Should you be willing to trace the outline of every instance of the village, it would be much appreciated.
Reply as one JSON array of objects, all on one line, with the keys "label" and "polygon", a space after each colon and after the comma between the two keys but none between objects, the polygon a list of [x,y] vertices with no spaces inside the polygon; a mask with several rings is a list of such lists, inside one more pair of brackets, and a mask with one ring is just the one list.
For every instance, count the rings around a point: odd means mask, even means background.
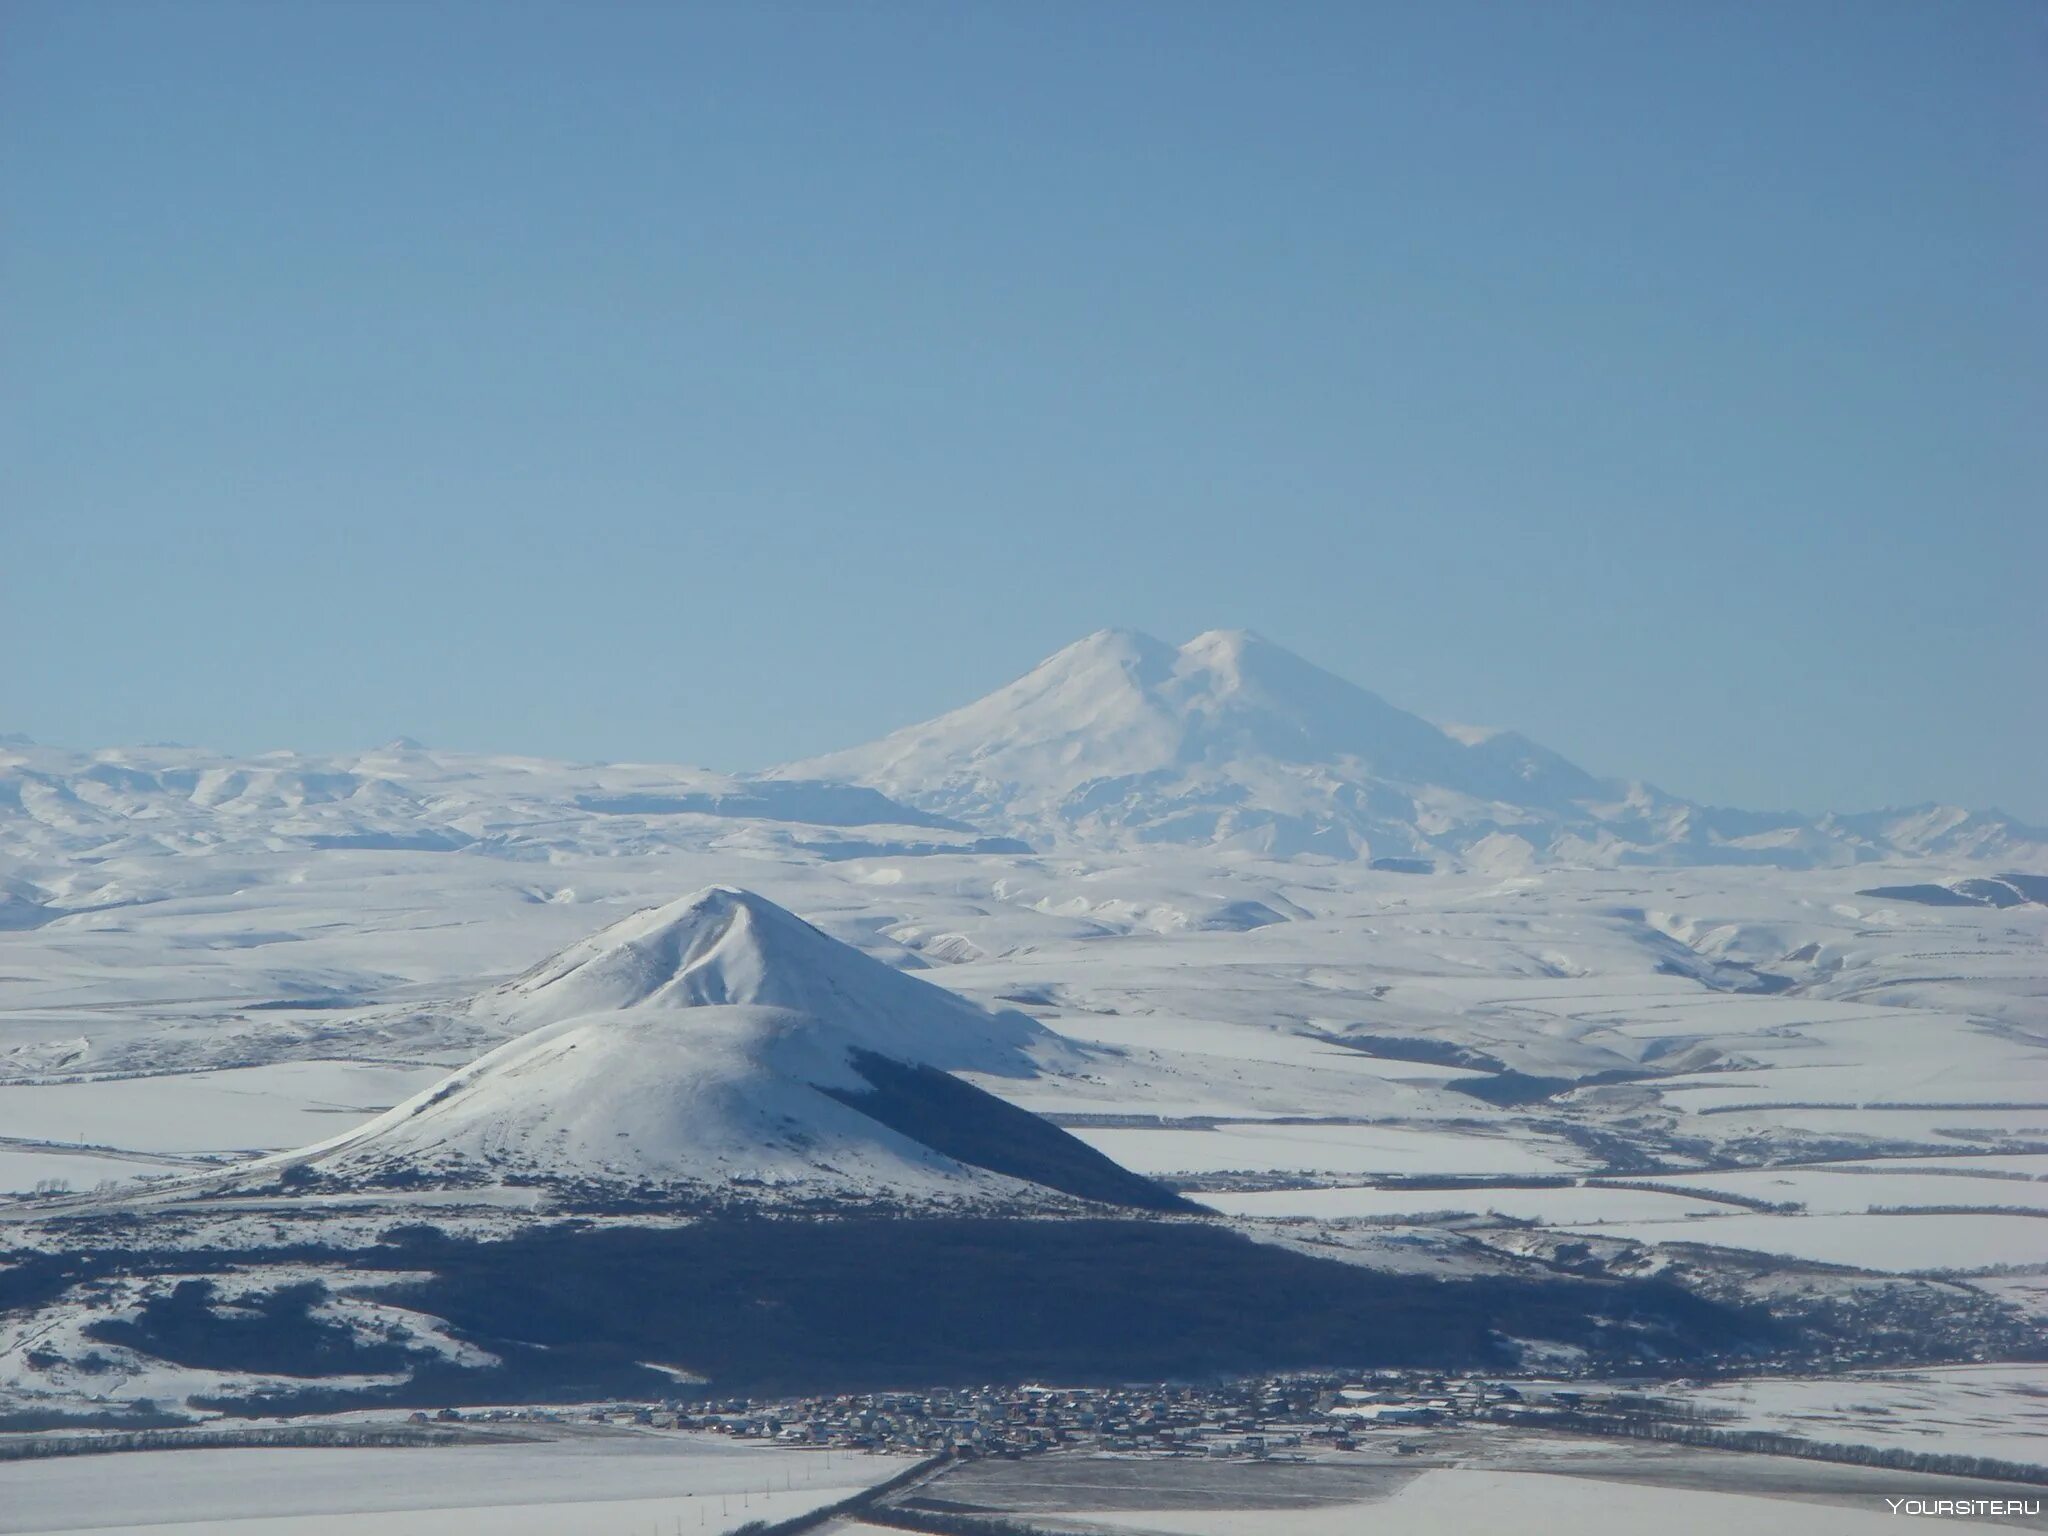
[{"label": "village", "polygon": [[849,1393],[768,1401],[750,1399],[605,1405],[586,1409],[443,1410],[436,1417],[447,1422],[588,1421],[658,1429],[706,1431],[798,1449],[925,1455],[1020,1457],[1060,1449],[1216,1459],[1307,1460],[1313,1450],[1353,1450],[1372,1437],[1379,1449],[1416,1449],[1399,1441],[1401,1429],[1579,1411],[1613,1395],[1606,1391],[1414,1372],[1380,1372],[1357,1377],[1297,1374],[1203,1386],[1147,1384],[1112,1387],[1062,1387],[1038,1384]]}]

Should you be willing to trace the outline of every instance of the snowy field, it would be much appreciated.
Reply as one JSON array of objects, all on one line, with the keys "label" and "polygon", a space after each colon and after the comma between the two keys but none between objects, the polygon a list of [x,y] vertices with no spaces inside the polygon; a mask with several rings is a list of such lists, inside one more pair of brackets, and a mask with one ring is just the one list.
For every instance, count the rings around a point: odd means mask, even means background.
[{"label": "snowy field", "polygon": [[1970,1366],[1899,1373],[1853,1374],[1815,1379],[1776,1379],[1701,1385],[1667,1395],[1685,1403],[1732,1414],[1729,1426],[1794,1434],[1816,1441],[1990,1457],[2014,1462],[2048,1466],[2048,1363],[2014,1366]]},{"label": "snowy field", "polygon": [[374,1066],[338,1061],[297,1061],[231,1070],[28,1087],[0,1085],[0,1124],[9,1136],[52,1143],[72,1142],[150,1153],[214,1154],[276,1149],[326,1139],[432,1084],[443,1073],[435,1068]]},{"label": "snowy field", "polygon": [[1650,1243],[1701,1243],[1884,1272],[1968,1271],[1995,1266],[2048,1264],[2048,1220],[1998,1214],[1767,1214],[1738,1211],[1700,1220],[1627,1222],[1570,1229]]},{"label": "snowy field", "polygon": [[1079,1510],[1069,1518],[1108,1530],[1171,1536],[1353,1536],[1368,1530],[1398,1531],[1403,1536],[1460,1536],[1505,1525],[1533,1532],[1602,1531],[1697,1533],[1740,1531],[1747,1536],[1861,1536],[1895,1528],[1895,1518],[1880,1498],[1862,1499],[1856,1507],[1557,1474],[1451,1468],[1425,1471],[1383,1500],[1279,1510]]},{"label": "snowy field", "polygon": [[1569,1146],[1528,1135],[1477,1135],[1449,1130],[1371,1125],[1231,1125],[1208,1130],[1079,1129],[1076,1134],[1126,1167],[1147,1173],[1242,1171],[1359,1174],[1546,1174],[1583,1168],[1587,1161]]},{"label": "snowy field", "polygon": [[[1928,1239],[1959,1264],[2048,1262],[2041,1231],[1989,1213],[1909,1230],[1867,1214],[1874,1205],[2040,1206],[2047,1183],[1956,1177],[1963,1170],[2040,1171],[2048,1110],[1959,1107],[2043,1099],[2048,1057],[2029,1032],[2048,996],[2048,908],[1969,909],[1869,903],[1856,890],[1901,879],[1877,870],[1684,869],[1418,876],[1177,846],[1135,853],[820,856],[786,824],[726,817],[609,815],[533,836],[545,860],[468,850],[119,846],[94,863],[24,862],[16,868],[48,901],[37,924],[0,933],[0,1191],[62,1180],[75,1189],[239,1152],[284,1149],[341,1134],[496,1043],[457,1004],[628,913],[715,880],[756,888],[870,954],[993,1007],[1018,1008],[1091,1052],[1073,1071],[974,1078],[1145,1173],[1334,1181],[1352,1190],[1213,1193],[1211,1204],[1241,1214],[1376,1218],[1467,1208],[1659,1240],[1702,1241],[1878,1266],[1927,1264]],[[1615,1133],[1657,1157],[1661,1137],[1833,1167],[1691,1175],[1672,1157],[1657,1182],[1780,1202],[1845,1222],[1789,1222],[1724,1206],[1698,1219],[1679,1197],[1590,1190],[1415,1194],[1362,1188],[1382,1178],[1610,1173],[1586,1132]],[[1553,1079],[1651,1072],[1652,1080],[1504,1106],[1456,1090],[1504,1067]],[[476,801],[537,793],[544,764]]]},{"label": "snowy field", "polygon": [[1481,1214],[1491,1212],[1553,1226],[1566,1226],[1715,1217],[1728,1209],[1705,1201],[1641,1190],[1569,1186],[1537,1189],[1487,1188],[1468,1190],[1397,1190],[1341,1186],[1328,1188],[1201,1194],[1200,1203],[1227,1214],[1244,1217],[1397,1220],[1457,1211]]},{"label": "snowy field", "polygon": [[388,1449],[231,1449],[128,1453],[0,1464],[0,1530],[9,1536],[107,1529],[161,1536],[232,1530],[236,1536],[355,1536],[399,1532],[414,1536],[612,1536],[616,1533],[684,1530],[712,1536],[756,1520],[776,1521],[840,1500],[909,1466],[902,1458],[787,1451],[718,1437],[645,1432],[580,1435],[528,1444]]},{"label": "snowy field", "polygon": [[1861,1164],[1676,1175],[1660,1180],[1678,1188],[1727,1193],[1775,1202],[1799,1202],[1812,1214],[1861,1213],[1879,1207],[1931,1207],[1936,1206],[2015,1207],[2048,1211],[2048,1176],[2048,1157],[1956,1160],[1961,1166],[1938,1163]]},{"label": "snowy field", "polygon": [[144,1178],[184,1171],[199,1164],[189,1160],[133,1155],[99,1155],[74,1151],[55,1151],[42,1146],[0,1144],[0,1197],[31,1192],[41,1185],[57,1183],[75,1190],[92,1190],[106,1182],[125,1183]]}]

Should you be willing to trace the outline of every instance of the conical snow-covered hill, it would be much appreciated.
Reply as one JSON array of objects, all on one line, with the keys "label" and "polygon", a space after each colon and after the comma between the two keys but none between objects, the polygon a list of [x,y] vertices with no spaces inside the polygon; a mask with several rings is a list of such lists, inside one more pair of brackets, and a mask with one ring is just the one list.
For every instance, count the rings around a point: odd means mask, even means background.
[{"label": "conical snow-covered hill", "polygon": [[471,1000],[469,1014],[504,1032],[525,1031],[575,1018],[619,1012],[666,1013],[730,1005],[766,1008],[828,1020],[854,1034],[870,1050],[940,1068],[1019,1077],[1065,1059],[1073,1048],[1019,1011],[990,1012],[956,994],[895,969],[828,935],[757,893],[725,887],[712,887],[666,905],[637,912],[568,947],[511,981]]},{"label": "conical snow-covered hill", "polygon": [[573,1206],[1071,1210],[1092,1203],[1170,1209],[1181,1202],[1046,1122],[950,1075],[957,1068],[1022,1076],[1073,1049],[1022,1014],[996,1014],[868,958],[754,893],[719,887],[615,924],[475,1002],[524,1032],[412,1099],[333,1141],[258,1161],[211,1183],[211,1193],[535,1189]]},{"label": "conical snow-covered hill", "polygon": [[1704,808],[1646,785],[1599,778],[1521,734],[1434,725],[1248,631],[1210,631],[1177,648],[1135,631],[1103,630],[1065,648],[1016,681],[967,706],[864,745],[783,768],[789,778],[850,780],[917,807],[1045,846],[1222,845],[1281,855],[1307,854],[1506,869],[1540,859],[1577,863],[1755,863],[1799,866],[1928,853],[1984,858],[2040,855],[2048,835],[1999,818],[1934,807],[1824,819]]}]

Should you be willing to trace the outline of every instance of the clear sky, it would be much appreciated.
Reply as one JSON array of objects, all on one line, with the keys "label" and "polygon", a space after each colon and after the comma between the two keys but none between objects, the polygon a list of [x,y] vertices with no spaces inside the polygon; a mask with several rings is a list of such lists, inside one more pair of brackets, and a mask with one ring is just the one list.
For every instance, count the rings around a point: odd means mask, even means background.
[{"label": "clear sky", "polygon": [[1519,4],[1027,0],[848,4],[0,2],[0,728],[75,747],[171,738],[233,749],[364,747],[403,732],[448,747],[754,767],[859,741],[980,695],[1089,629],[1251,627],[1431,718],[1515,726],[1589,766],[1720,803],[1816,809],[1946,798],[2048,820],[2048,8],[2036,0]]}]

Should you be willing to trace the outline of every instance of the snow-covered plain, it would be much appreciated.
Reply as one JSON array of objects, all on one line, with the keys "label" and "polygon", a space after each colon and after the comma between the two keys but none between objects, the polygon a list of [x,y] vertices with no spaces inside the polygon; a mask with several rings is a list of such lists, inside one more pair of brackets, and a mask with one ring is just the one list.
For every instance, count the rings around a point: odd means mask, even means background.
[{"label": "snow-covered plain", "polygon": [[1958,1214],[1769,1214],[1736,1212],[1701,1218],[1608,1223],[1597,1227],[1572,1225],[1571,1229],[1654,1244],[1701,1243],[1882,1272],[1968,1272],[1998,1267],[2048,1265],[2048,1224],[2037,1218],[1981,1212]]},{"label": "snow-covered plain", "polygon": [[1911,1372],[1855,1373],[1823,1378],[1786,1378],[1697,1385],[1667,1395],[1680,1402],[1727,1416],[1730,1426],[1795,1434],[1814,1441],[1983,1456],[2019,1463],[2041,1464],[2048,1455],[2048,1366],[2038,1364],[1969,1366]]},{"label": "snow-covered plain", "polygon": [[1663,1218],[1712,1218],[1723,1210],[1707,1202],[1653,1191],[1570,1185],[1535,1189],[1499,1188],[1416,1190],[1345,1186],[1237,1193],[1213,1192],[1200,1195],[1201,1203],[1226,1214],[1250,1217],[1340,1219],[1375,1218],[1392,1222],[1423,1220],[1462,1210],[1480,1216],[1490,1212],[1558,1227],[1653,1221]]},{"label": "snow-covered plain", "polygon": [[168,1536],[231,1529],[239,1536],[360,1536],[397,1530],[412,1536],[572,1536],[675,1529],[715,1536],[753,1520],[778,1521],[838,1501],[911,1465],[901,1457],[785,1452],[720,1436],[618,1432],[570,1434],[518,1444],[391,1448],[235,1448],[0,1463],[0,1534],[110,1530]]},{"label": "snow-covered plain", "polygon": [[1130,1169],[1147,1173],[1261,1171],[1349,1174],[1545,1174],[1582,1167],[1585,1161],[1570,1148],[1532,1135],[1477,1135],[1460,1131],[1366,1125],[1276,1125],[1253,1123],[1223,1125],[1211,1130],[1083,1129],[1081,1137]]},{"label": "snow-covered plain", "polygon": [[116,1147],[125,1151],[162,1154],[221,1155],[321,1140],[411,1095],[440,1075],[431,1066],[391,1066],[312,1060],[216,1071],[29,1086],[0,1084],[0,1122],[8,1136],[43,1142]]},{"label": "snow-covered plain", "polygon": [[1616,1479],[1474,1468],[1439,1468],[1423,1472],[1382,1500],[1287,1509],[1147,1510],[1081,1510],[1069,1516],[1092,1527],[1165,1536],[1352,1536],[1362,1530],[1397,1530],[1405,1536],[1455,1536],[1508,1523],[1532,1531],[1661,1531],[1706,1533],[1737,1529],[1755,1536],[1872,1536],[1894,1518],[1882,1500],[1874,1497],[1858,1508],[1820,1506],[1808,1501],[1744,1495],[1730,1491],[1644,1485]]},{"label": "snow-covered plain", "polygon": [[124,1184],[141,1179],[189,1171],[196,1163],[126,1155],[107,1155],[49,1150],[40,1146],[0,1146],[0,1196],[33,1192],[40,1187],[62,1187],[86,1191],[107,1184]]},{"label": "snow-covered plain", "polygon": [[[1950,1159],[1918,1166],[1904,1161],[1679,1175],[1666,1180],[1673,1188],[1732,1193],[1777,1202],[1797,1202],[1814,1214],[1856,1214],[1888,1208],[1915,1207],[2019,1208],[2048,1212],[2048,1155],[2005,1159]],[[1987,1168],[1980,1163],[2001,1163],[2003,1167]]]}]

